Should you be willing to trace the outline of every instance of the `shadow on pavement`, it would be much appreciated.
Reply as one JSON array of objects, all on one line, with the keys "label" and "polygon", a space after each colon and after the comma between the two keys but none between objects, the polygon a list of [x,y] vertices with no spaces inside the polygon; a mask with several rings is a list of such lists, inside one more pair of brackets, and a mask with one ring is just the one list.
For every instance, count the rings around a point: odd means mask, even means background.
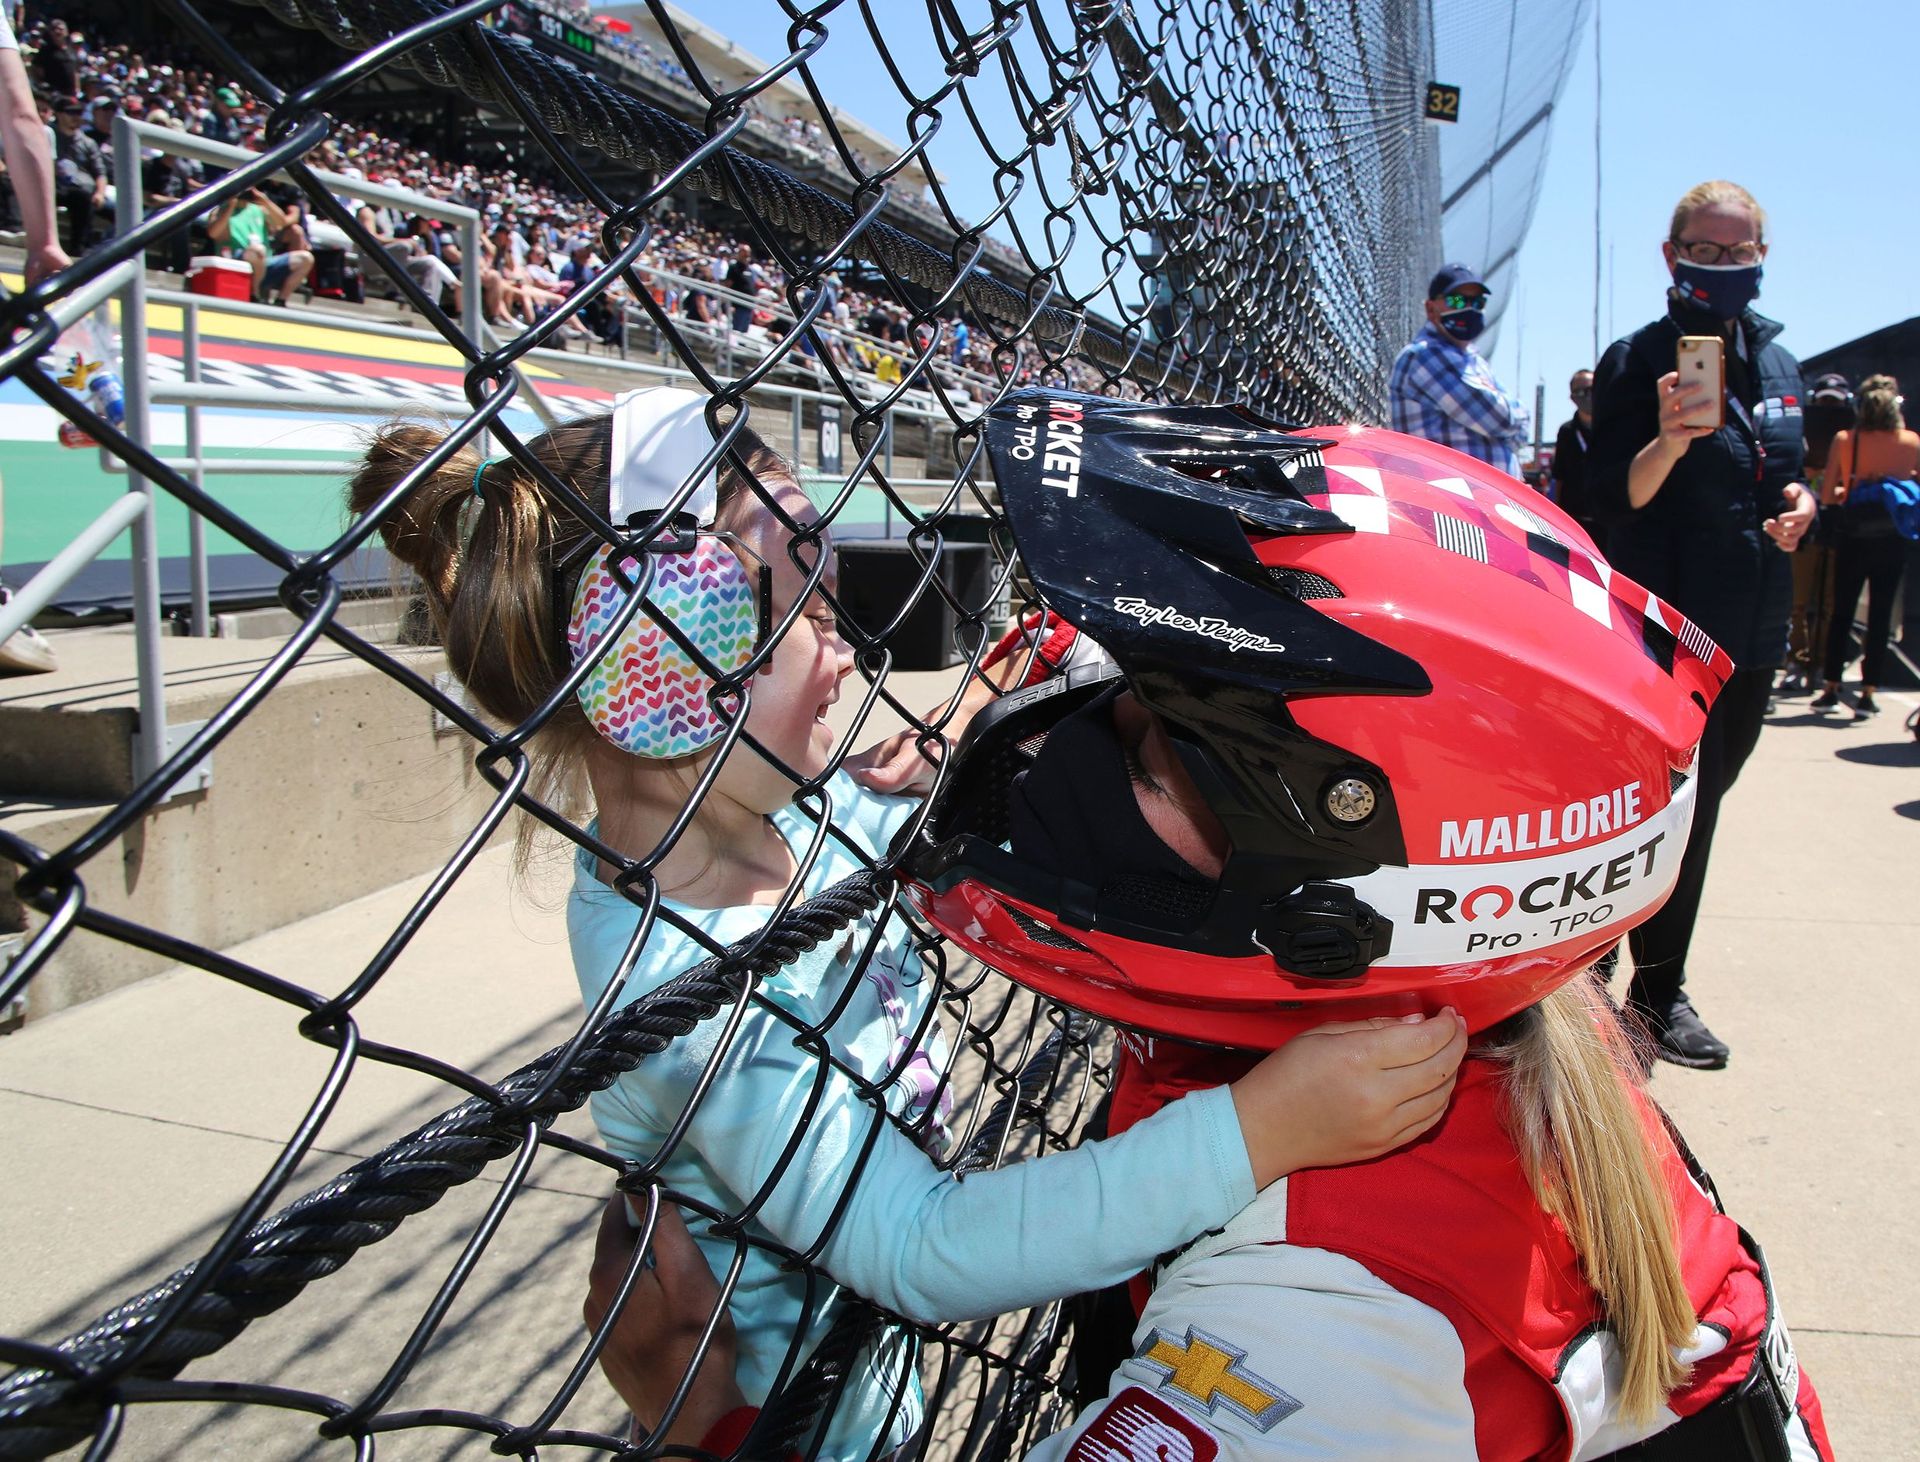
[{"label": "shadow on pavement", "polygon": [[1850,717],[1834,716],[1804,711],[1797,714],[1774,713],[1766,717],[1763,723],[1769,727],[1823,726],[1836,730],[1849,729],[1855,724]]},{"label": "shadow on pavement", "polygon": [[1833,753],[1839,759],[1862,765],[1904,767],[1920,767],[1920,742],[1906,741],[1840,748]]}]

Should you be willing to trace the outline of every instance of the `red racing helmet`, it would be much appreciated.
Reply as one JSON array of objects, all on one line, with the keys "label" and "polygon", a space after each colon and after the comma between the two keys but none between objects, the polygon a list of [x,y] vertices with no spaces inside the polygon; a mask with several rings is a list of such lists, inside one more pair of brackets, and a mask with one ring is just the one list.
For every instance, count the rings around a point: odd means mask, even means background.
[{"label": "red racing helmet", "polygon": [[[1384,430],[1341,426],[1294,433],[1234,407],[1143,405],[1042,388],[1013,394],[989,412],[986,434],[996,480],[1026,571],[1042,601],[1104,649],[1112,665],[1074,672],[1007,696],[977,716],[902,864],[913,906],[957,944],[1030,989],[1133,1029],[1224,1046],[1271,1048],[1320,1021],[1455,1007],[1477,1031],[1539,1001],[1659,907],[1674,884],[1692,816],[1692,763],[1711,702],[1733,668],[1729,657],[1680,614],[1610,568],[1577,524],[1521,483],[1452,450]],[[1087,780],[1089,721],[1120,682],[1157,717],[1231,844],[1219,879],[1200,881],[1166,849],[1130,865],[1097,833],[1072,844],[1034,833],[1036,810],[1064,776],[1107,818],[1133,794]]]}]

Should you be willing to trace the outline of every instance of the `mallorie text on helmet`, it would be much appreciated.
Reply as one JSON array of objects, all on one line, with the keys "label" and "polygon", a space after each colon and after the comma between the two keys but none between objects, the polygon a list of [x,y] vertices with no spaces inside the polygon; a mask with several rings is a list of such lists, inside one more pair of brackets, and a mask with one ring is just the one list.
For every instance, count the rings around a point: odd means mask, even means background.
[{"label": "mallorie text on helmet", "polygon": [[1637,779],[1602,794],[1556,807],[1531,809],[1515,814],[1459,821],[1442,820],[1439,856],[1441,861],[1534,851],[1595,840],[1622,832],[1638,824],[1646,815],[1641,801],[1642,784]]}]

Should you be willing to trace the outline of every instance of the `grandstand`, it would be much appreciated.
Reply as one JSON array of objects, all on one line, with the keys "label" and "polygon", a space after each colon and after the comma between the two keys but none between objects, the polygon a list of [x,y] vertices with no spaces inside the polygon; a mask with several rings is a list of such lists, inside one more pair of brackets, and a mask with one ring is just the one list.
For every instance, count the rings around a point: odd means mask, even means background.
[{"label": "grandstand", "polygon": [[[319,161],[343,174],[482,212],[484,234],[504,222],[511,263],[483,236],[482,290],[500,338],[511,338],[538,318],[488,294],[490,276],[537,274],[550,286],[573,241],[595,231],[587,201],[568,187],[511,117],[448,107],[443,93],[395,84],[383,72],[343,100],[343,129],[319,151]],[[440,411],[462,403],[453,354],[427,346],[404,376],[393,371],[389,339],[360,337],[357,323],[404,324],[410,313],[392,285],[337,226],[308,217],[309,240],[320,260],[301,305],[309,324],[221,341],[217,320],[208,320],[208,378],[264,386],[311,385],[319,371],[338,389],[395,393],[395,402]],[[719,279],[751,232],[740,213],[687,187],[667,196],[656,245],[637,260],[636,277],[703,360],[727,372],[754,365],[791,319],[784,272],[761,251],[746,293]],[[162,30],[131,16],[127,41],[104,42],[105,15],[70,5],[83,92],[167,108],[175,125],[215,124],[206,99],[240,79],[199,66]],[[498,15],[500,28],[612,78],[635,95],[697,117],[700,102],[651,16],[636,16],[629,36],[574,10],[513,4]],[[18,406],[7,429],[20,455],[11,474],[16,531],[8,538],[8,578],[24,582],[71,536],[79,506],[73,477],[107,486],[81,459],[51,447],[57,417],[12,387]],[[908,314],[929,297],[911,284],[897,297],[871,269],[849,258],[835,269],[835,302],[818,327],[826,349],[875,396],[899,381],[908,359],[932,332],[924,323],[910,336]],[[664,364],[667,344],[623,284],[609,292],[610,322],[593,331],[576,325],[554,343],[586,358],[566,365],[557,405],[605,401],[631,377],[595,365],[593,355]],[[803,177],[850,194],[854,186],[799,84],[785,80],[751,108],[742,147]],[[233,5],[216,11],[222,28],[269,69],[300,76],[315,60],[309,38],[253,9]],[[973,330],[967,348],[944,347],[930,365],[947,393],[984,402],[1005,378],[1030,382],[1035,367],[995,368],[986,332]],[[341,424],[269,433],[229,418],[216,448],[325,462],[352,443]],[[739,85],[765,64],[670,6],[677,34],[719,86]],[[125,609],[129,596],[124,573],[112,558],[70,581],[57,606],[73,615]],[[271,583],[247,555],[216,551],[210,567],[215,598],[232,607],[270,599]],[[940,211],[909,189],[895,195],[914,235],[947,254],[957,235]],[[187,608],[190,590],[183,521],[169,531],[161,587],[169,605]],[[827,383],[820,354],[806,348],[777,361],[771,379],[811,389]],[[878,132],[835,108],[832,122],[855,158],[898,151]],[[324,543],[331,524],[281,503],[265,510],[299,542]],[[154,317],[160,369],[175,372],[185,348],[171,311]],[[201,221],[191,239],[149,252],[154,267],[213,252]],[[898,445],[936,414],[930,391],[908,390]],[[379,225],[402,260],[419,215],[386,208]],[[265,108],[250,101],[237,135],[252,148],[264,143]],[[190,161],[162,177],[175,195],[215,170]],[[783,435],[799,460],[820,424],[816,412]],[[233,491],[263,497],[275,491],[266,473],[232,476]],[[459,261],[450,230],[420,228],[432,253]],[[1006,243],[983,240],[986,258],[1012,272],[1020,262]],[[362,583],[384,585],[383,559],[372,553],[361,566]],[[185,288],[181,269],[154,268],[156,287]],[[1063,379],[1090,388],[1097,375],[1067,361]],[[436,292],[451,307],[459,288],[449,267]],[[869,531],[888,531],[884,503],[861,520]],[[342,295],[369,289],[380,298],[350,304]],[[640,188],[648,176],[608,163]],[[926,480],[925,452],[906,478]],[[38,41],[59,8],[27,34]],[[269,185],[290,203],[293,188]],[[944,310],[950,328],[964,317]]]}]

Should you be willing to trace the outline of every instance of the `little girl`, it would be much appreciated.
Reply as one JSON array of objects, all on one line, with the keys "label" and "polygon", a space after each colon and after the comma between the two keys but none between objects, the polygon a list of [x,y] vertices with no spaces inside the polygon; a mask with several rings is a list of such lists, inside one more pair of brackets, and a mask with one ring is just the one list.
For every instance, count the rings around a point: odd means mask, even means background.
[{"label": "little girl", "polygon": [[[787,523],[819,523],[790,469],[749,430],[738,431],[717,466],[704,396],[665,387],[622,396],[611,415],[568,422],[529,443],[533,454],[614,524],[639,530],[685,494],[672,552],[658,553],[648,595],[715,664],[732,675],[773,644],[749,682],[743,728],[683,829],[674,829],[724,741],[732,713],[698,664],[642,610],[618,625],[634,582],[650,582],[517,463],[462,450],[432,474],[408,478],[443,438],[428,427],[391,425],[377,435],[349,489],[355,513],[379,512],[389,550],[419,574],[450,664],[478,705],[503,723],[523,722],[586,657],[599,663],[534,741],[534,794],[561,801],[583,781],[598,815],[586,830],[622,864],[579,852],[568,910],[570,948],[588,1007],[625,976],[614,1001],[627,1003],[762,925],[791,892],[811,896],[879,857],[916,801],[874,793],[839,770],[801,808],[795,792],[823,776],[836,747],[826,716],[854,662],[825,597],[838,583],[830,542],[797,543]],[[902,920],[867,918],[843,942],[819,948],[769,977],[741,1015],[711,1019],[593,1099],[593,1115],[609,1150],[651,1164],[682,1120],[686,1127],[658,1166],[664,1184],[720,1211],[752,1214],[751,1235],[816,1259],[832,1278],[893,1311],[928,1323],[990,1316],[1113,1283],[1231,1217],[1263,1187],[1295,1168],[1360,1160],[1411,1139],[1443,1112],[1465,1039],[1454,1016],[1337,1029],[1292,1043],[1230,1086],[1192,1093],[1115,1139],[958,1180],[928,1155],[944,1138],[946,1052],[933,1031],[935,985]],[[757,1404],[826,1330],[824,1295],[776,1252],[749,1247],[732,1301],[744,1392]],[[921,1420],[905,1347],[894,1341],[857,1365],[821,1448],[822,1457],[856,1459],[905,1443]],[[875,785],[901,785],[899,740],[867,759]],[[636,952],[649,884],[650,867],[659,913]],[[705,1243],[708,1259],[724,1273],[735,1251],[726,1240]],[[802,1043],[817,1027],[832,1061]]]}]

